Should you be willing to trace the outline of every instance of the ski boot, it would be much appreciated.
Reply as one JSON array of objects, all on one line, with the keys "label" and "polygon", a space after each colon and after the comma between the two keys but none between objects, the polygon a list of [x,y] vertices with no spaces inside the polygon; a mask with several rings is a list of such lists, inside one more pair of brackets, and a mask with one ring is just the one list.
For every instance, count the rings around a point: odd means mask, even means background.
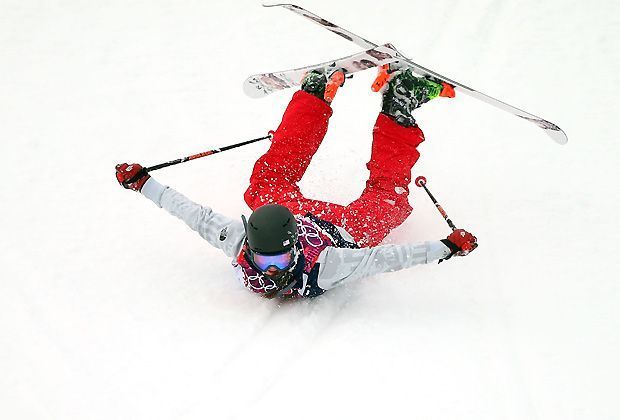
[{"label": "ski boot", "polygon": [[381,112],[389,116],[402,126],[408,127],[417,125],[411,113],[423,104],[439,96],[450,97],[454,97],[454,87],[437,79],[429,77],[418,77],[413,74],[410,68],[405,67],[401,67],[397,63],[380,67],[379,74],[372,86],[372,91],[381,91],[383,95],[382,108]]},{"label": "ski boot", "polygon": [[328,77],[322,70],[313,70],[307,73],[304,77],[301,84],[301,89],[306,92],[311,94],[321,99],[330,104],[333,100],[339,87],[343,85],[345,80],[344,71],[339,69],[332,72]]}]

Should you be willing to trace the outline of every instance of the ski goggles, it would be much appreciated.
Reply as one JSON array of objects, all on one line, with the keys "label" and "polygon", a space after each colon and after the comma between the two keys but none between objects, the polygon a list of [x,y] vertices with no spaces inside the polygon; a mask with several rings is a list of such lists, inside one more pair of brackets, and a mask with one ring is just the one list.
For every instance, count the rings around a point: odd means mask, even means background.
[{"label": "ski goggles", "polygon": [[293,250],[284,253],[272,255],[267,255],[259,254],[255,252],[251,252],[252,259],[254,263],[259,269],[263,271],[267,271],[271,266],[275,267],[280,270],[285,270],[291,267],[294,261]]}]

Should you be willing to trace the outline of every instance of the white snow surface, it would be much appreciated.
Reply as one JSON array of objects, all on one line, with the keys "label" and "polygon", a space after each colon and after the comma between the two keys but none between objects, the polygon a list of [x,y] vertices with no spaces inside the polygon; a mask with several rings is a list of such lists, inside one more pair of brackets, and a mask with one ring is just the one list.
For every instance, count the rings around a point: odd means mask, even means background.
[{"label": "white snow surface", "polygon": [[[392,42],[417,63],[559,124],[569,136],[569,145],[559,146],[533,125],[464,96],[433,101],[416,113],[427,138],[413,175],[422,174],[455,223],[477,234],[481,247],[468,257],[376,277],[329,292],[317,299],[288,303],[265,300],[243,289],[234,277],[229,260],[176,220],[139,195],[116,185],[113,165],[125,161],[149,165],[265,134],[276,127],[292,91],[257,100],[244,97],[240,84],[250,74],[302,66],[354,53],[362,49],[287,11],[261,8],[259,2],[152,1],[0,0],[0,190],[0,418],[5,419],[498,419],[617,419],[620,368],[618,183],[620,162],[618,128],[620,6],[614,1],[565,2],[560,0],[392,1],[307,1],[299,4],[377,43]],[[348,81],[336,98],[329,133],[301,185],[307,196],[346,204],[358,196],[366,180],[372,128],[381,99],[368,88],[374,76],[369,70]],[[158,180],[227,215],[250,214],[242,198],[254,162],[269,146],[264,142],[153,173]],[[395,243],[444,238],[450,231],[422,190],[412,187],[413,215],[385,241]]]}]

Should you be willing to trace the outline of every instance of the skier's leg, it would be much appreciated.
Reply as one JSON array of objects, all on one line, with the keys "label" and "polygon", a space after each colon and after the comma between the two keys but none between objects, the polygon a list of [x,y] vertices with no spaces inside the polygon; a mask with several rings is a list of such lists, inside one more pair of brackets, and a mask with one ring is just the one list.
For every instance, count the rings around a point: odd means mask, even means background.
[{"label": "skier's leg", "polygon": [[411,178],[411,169],[420,156],[417,147],[424,139],[423,133],[417,125],[408,127],[403,126],[397,123],[390,117],[381,112],[374,127],[371,158],[367,166],[370,172],[370,176],[365,189],[359,198],[346,207],[343,216],[343,226],[354,238],[360,246],[374,246],[380,243],[390,231],[404,222],[413,209],[408,203],[409,185]]},{"label": "skier's leg", "polygon": [[329,119],[333,113],[330,104],[337,90],[344,82],[344,73],[338,70],[330,74],[323,71],[314,70],[305,75],[301,85],[301,91],[295,93],[272,140],[271,148],[255,164],[249,187],[244,196],[246,202],[252,210],[266,203],[277,203],[285,205],[297,213],[309,212],[331,218],[340,217],[343,207],[330,203],[306,199],[301,193],[297,184],[301,179],[326,134]]},{"label": "skier's leg", "polygon": [[304,91],[298,91],[294,95],[283,116],[281,124],[275,132],[269,150],[256,161],[250,180],[250,185],[244,196],[246,202],[250,208],[254,209],[264,204],[298,200],[303,198],[297,185],[326,134],[329,119],[332,114],[330,105],[313,95]]}]

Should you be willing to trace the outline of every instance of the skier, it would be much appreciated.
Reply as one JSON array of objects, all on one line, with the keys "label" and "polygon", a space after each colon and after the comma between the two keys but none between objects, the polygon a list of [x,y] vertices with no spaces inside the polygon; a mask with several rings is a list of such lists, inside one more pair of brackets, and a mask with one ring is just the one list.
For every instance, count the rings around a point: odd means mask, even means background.
[{"label": "skier", "polygon": [[300,90],[294,94],[273,137],[270,149],[256,161],[244,199],[253,212],[247,220],[242,215],[242,221],[231,219],[193,202],[175,190],[157,182],[137,164],[121,164],[116,166],[116,179],[125,188],[140,192],[158,206],[181,219],[207,241],[233,259],[232,264],[245,287],[266,297],[315,297],[342,283],[452,257],[466,255],[477,246],[477,238],[463,229],[454,230],[446,239],[419,243],[379,245],[391,230],[402,224],[412,211],[408,199],[411,169],[420,156],[417,147],[425,139],[411,112],[424,103],[439,96],[454,97],[453,86],[433,80],[414,76],[410,70],[392,64],[383,91],[382,108],[374,127],[371,158],[367,166],[371,174],[360,197],[346,206],[305,198],[297,185],[326,134],[334,91],[329,88],[332,78],[319,71],[310,72],[304,78]]}]

